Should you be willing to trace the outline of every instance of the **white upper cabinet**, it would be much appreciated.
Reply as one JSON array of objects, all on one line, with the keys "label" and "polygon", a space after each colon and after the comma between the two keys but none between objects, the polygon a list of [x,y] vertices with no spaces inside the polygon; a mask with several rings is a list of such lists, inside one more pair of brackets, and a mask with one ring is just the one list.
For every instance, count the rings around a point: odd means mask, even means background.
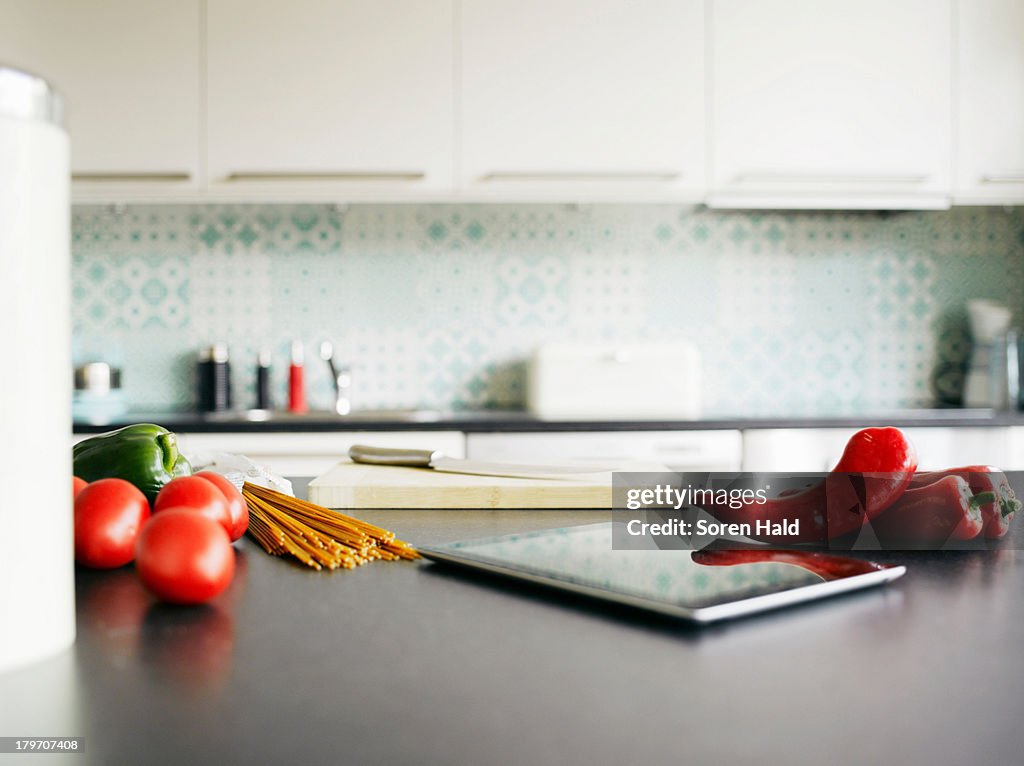
[{"label": "white upper cabinet", "polygon": [[718,206],[914,208],[948,206],[951,187],[951,140],[952,0],[710,0],[711,172],[709,202]]},{"label": "white upper cabinet", "polygon": [[51,80],[67,99],[75,201],[273,200],[705,201],[714,207],[934,209],[951,204],[1024,204],[1024,0],[291,0],[0,0],[0,62],[34,71]]},{"label": "white upper cabinet", "polygon": [[128,197],[144,191],[172,194],[176,188],[194,189],[199,168],[200,0],[4,0],[0,6],[0,62],[36,72],[52,82],[65,99],[76,195],[93,190],[103,194],[116,187]]},{"label": "white upper cabinet", "polygon": [[521,195],[540,199],[565,193],[654,196],[701,198],[704,187],[704,0],[462,0],[459,20],[460,124],[460,185],[475,197]]},{"label": "white upper cabinet", "polygon": [[453,10],[452,0],[299,0],[255,3],[250,0],[208,0],[207,41],[208,178],[212,189],[228,188],[265,197],[291,186],[310,191],[323,187],[359,195],[415,193],[452,187],[454,119]]},{"label": "white upper cabinet", "polygon": [[981,203],[1024,203],[1024,0],[959,0],[959,57],[958,117],[959,123],[956,193],[957,201]]}]

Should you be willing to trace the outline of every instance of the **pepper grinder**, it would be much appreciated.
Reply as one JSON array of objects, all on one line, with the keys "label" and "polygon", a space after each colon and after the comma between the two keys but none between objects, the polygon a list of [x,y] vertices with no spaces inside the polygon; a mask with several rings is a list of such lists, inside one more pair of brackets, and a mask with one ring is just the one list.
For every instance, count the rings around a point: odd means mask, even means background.
[{"label": "pepper grinder", "polygon": [[206,412],[219,412],[229,410],[232,404],[231,389],[231,378],[229,354],[227,345],[223,343],[216,343],[201,352],[198,365],[199,397],[200,410]]}]

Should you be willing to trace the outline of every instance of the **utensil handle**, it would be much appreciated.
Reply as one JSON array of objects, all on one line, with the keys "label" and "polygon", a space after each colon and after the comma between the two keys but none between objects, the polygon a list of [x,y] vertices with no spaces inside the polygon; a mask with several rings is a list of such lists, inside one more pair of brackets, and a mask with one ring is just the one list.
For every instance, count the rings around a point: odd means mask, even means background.
[{"label": "utensil handle", "polygon": [[256,172],[240,171],[230,172],[223,176],[223,180],[230,183],[249,182],[410,182],[422,181],[427,177],[425,172],[413,170],[401,170],[397,171],[268,171]]},{"label": "utensil handle", "polygon": [[990,173],[983,174],[980,178],[981,182],[987,184],[1001,184],[1006,183],[1011,184],[1024,183],[1024,171],[1016,171],[1018,172]]},{"label": "utensil handle", "polygon": [[669,182],[680,179],[683,174],[674,170],[634,171],[608,171],[604,172],[576,171],[555,172],[551,171],[523,172],[495,170],[478,175],[477,181],[484,182],[520,181],[525,182]]},{"label": "utensil handle", "polygon": [[432,461],[443,456],[442,451],[419,449],[386,448],[364,445],[352,445],[349,450],[349,456],[354,462],[367,464],[418,467],[430,467]]},{"label": "utensil handle", "polygon": [[192,180],[192,173],[187,171],[144,171],[140,172],[73,173],[71,177],[73,182],[104,183],[160,183],[183,182]]},{"label": "utensil handle", "polygon": [[735,182],[770,183],[818,183],[849,184],[920,184],[928,180],[929,175],[921,173],[870,173],[842,172],[800,172],[748,171],[739,173],[734,178]]}]

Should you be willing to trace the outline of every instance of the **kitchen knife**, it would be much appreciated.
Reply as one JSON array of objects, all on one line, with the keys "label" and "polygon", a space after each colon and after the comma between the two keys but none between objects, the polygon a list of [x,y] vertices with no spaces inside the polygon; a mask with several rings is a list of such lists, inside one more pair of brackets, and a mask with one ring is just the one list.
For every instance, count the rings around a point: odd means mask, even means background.
[{"label": "kitchen knife", "polygon": [[441,472],[502,477],[546,479],[577,479],[611,471],[610,467],[548,464],[538,465],[490,462],[451,458],[438,451],[415,449],[385,448],[354,444],[349,450],[349,456],[354,462],[366,464],[426,468]]}]

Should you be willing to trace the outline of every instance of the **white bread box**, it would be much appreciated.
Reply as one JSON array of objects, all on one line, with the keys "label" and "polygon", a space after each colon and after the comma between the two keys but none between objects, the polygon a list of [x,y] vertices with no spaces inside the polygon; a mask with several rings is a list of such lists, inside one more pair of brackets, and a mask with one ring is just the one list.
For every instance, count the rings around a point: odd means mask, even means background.
[{"label": "white bread box", "polygon": [[538,417],[550,420],[591,419],[610,420],[635,419],[654,420],[697,419],[700,415],[701,393],[699,352],[689,341],[660,341],[622,344],[561,342],[544,344],[537,348],[528,365],[528,409]]}]

